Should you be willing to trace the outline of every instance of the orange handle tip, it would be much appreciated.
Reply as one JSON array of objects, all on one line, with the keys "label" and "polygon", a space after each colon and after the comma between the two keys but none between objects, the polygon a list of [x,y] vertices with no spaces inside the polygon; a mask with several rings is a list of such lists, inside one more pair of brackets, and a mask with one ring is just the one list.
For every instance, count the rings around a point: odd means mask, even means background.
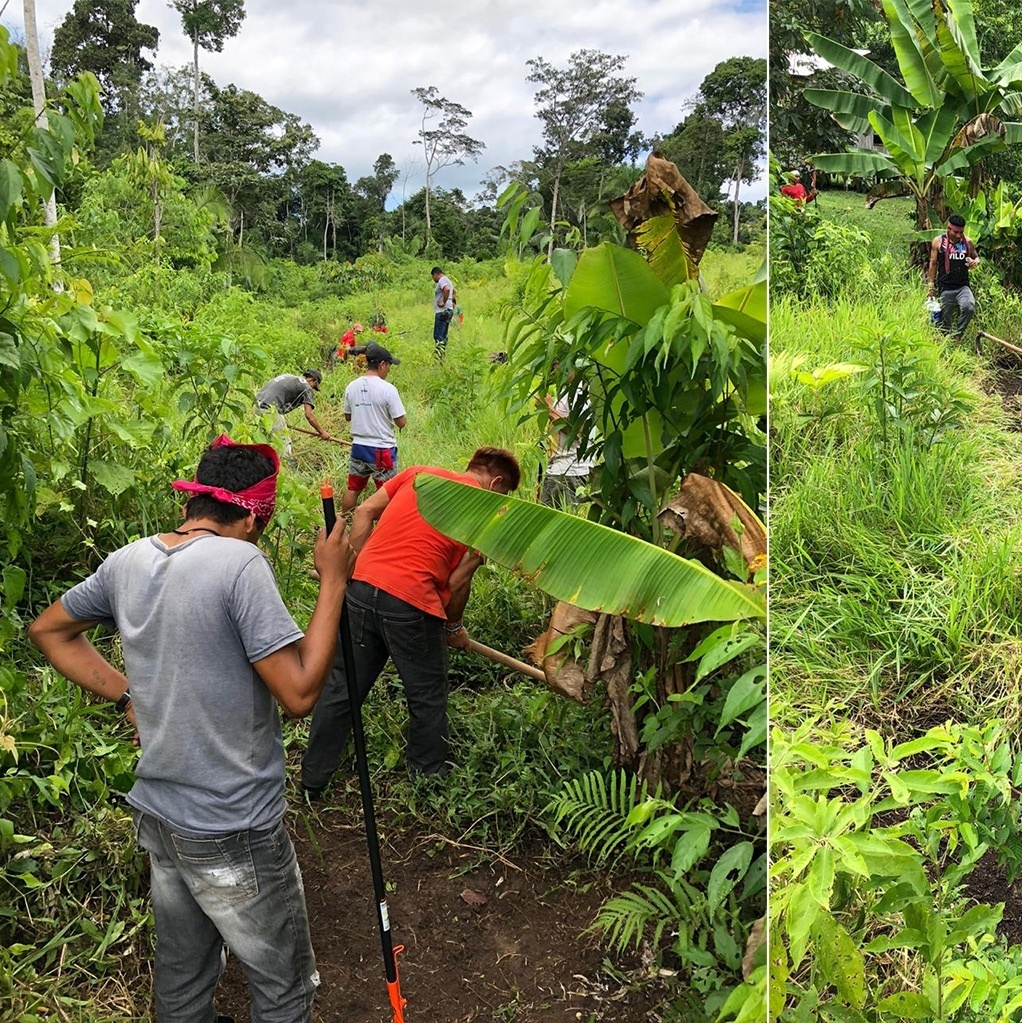
[{"label": "orange handle tip", "polygon": [[327,479],[320,488],[321,496],[324,499],[333,498],[334,494],[333,487]]}]

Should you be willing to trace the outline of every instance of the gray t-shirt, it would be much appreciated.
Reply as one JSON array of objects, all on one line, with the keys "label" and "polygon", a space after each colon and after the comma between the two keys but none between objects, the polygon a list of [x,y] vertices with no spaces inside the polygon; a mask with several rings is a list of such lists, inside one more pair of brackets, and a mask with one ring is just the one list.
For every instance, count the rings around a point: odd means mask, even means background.
[{"label": "gray t-shirt", "polygon": [[94,574],[69,590],[62,598],[63,608],[75,620],[102,622],[118,629],[141,742],[141,753],[128,803],[189,834],[206,835],[269,827],[281,819],[285,810],[283,745],[276,701],[251,665],[303,636],[281,600],[269,562],[255,545],[235,538],[201,535],[170,549],[156,537],[144,538],[112,553]]},{"label": "gray t-shirt", "polygon": [[286,414],[305,404],[315,407],[313,390],[304,377],[284,373],[272,379],[260,389],[257,395],[257,404],[267,407],[275,406],[281,414]]}]

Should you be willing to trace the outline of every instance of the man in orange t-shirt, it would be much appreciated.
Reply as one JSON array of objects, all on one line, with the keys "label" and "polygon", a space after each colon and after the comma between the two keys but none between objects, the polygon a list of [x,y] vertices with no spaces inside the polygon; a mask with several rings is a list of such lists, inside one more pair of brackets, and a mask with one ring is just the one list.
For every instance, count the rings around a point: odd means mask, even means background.
[{"label": "man in orange t-shirt", "polygon": [[[432,466],[412,466],[383,484],[354,514],[348,545],[358,555],[347,591],[345,613],[351,630],[357,690],[362,701],[391,657],[403,685],[409,711],[407,762],[412,774],[444,774],[448,772],[447,675],[448,646],[467,649],[469,639],[461,620],[470,592],[472,577],[483,557],[433,528],[419,515],[414,480],[421,471],[505,494],[518,488],[521,470],[513,454],[500,448],[477,448],[463,474]],[[320,796],[340,762],[351,730],[351,711],[340,643],[331,673],[314,711],[302,767],[302,788],[311,799]]]}]

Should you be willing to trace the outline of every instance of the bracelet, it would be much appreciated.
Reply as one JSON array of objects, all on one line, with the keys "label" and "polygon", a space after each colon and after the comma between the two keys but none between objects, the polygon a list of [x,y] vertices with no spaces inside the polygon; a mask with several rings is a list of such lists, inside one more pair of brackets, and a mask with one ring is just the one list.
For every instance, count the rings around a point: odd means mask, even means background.
[{"label": "bracelet", "polygon": [[115,701],[115,709],[119,712],[123,713],[126,711],[132,700],[130,692],[130,689],[126,689],[122,695]]},{"label": "bracelet", "polygon": [[463,622],[459,621],[457,622],[445,622],[443,625],[444,632],[449,635],[455,635],[464,630]]}]

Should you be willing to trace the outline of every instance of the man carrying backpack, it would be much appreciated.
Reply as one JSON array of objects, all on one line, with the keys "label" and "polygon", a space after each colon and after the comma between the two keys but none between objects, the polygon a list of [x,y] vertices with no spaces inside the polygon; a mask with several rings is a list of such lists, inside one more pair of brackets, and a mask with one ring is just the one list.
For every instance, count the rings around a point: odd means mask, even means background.
[{"label": "man carrying backpack", "polygon": [[973,241],[965,236],[965,219],[957,214],[949,217],[945,233],[932,240],[928,271],[929,296],[939,295],[941,307],[940,328],[946,332],[951,332],[956,312],[958,321],[953,336],[960,341],[975,312],[975,299],[969,283],[969,271],[978,265],[978,255]]}]

